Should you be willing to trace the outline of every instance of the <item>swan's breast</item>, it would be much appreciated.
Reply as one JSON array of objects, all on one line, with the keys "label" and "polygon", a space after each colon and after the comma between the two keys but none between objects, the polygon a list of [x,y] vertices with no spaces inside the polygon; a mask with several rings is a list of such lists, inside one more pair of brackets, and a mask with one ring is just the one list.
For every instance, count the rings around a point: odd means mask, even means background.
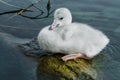
[{"label": "swan's breast", "polygon": [[45,50],[52,51],[52,52],[56,50],[57,52],[57,46],[59,41],[59,37],[57,33],[51,30],[49,30],[49,26],[44,28],[40,31],[40,32],[38,36],[38,42],[41,48]]}]

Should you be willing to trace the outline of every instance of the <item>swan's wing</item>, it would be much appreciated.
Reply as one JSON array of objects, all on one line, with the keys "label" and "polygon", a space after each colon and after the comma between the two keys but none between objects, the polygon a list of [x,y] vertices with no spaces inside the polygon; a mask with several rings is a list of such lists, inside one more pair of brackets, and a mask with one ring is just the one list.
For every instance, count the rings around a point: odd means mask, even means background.
[{"label": "swan's wing", "polygon": [[73,35],[73,31],[66,31],[68,32],[64,32],[66,33],[62,35],[64,36],[62,36],[63,40],[68,40],[72,39]]}]

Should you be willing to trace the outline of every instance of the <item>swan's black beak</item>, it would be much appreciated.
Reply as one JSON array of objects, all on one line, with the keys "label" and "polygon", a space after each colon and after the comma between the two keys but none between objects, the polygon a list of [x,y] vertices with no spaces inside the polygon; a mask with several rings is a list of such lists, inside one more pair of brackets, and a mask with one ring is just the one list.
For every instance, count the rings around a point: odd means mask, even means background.
[{"label": "swan's black beak", "polygon": [[47,29],[52,30],[53,30],[51,26]]},{"label": "swan's black beak", "polygon": [[54,28],[53,28],[52,24],[49,28],[49,30],[52,30],[60,26],[59,25],[58,23]]}]

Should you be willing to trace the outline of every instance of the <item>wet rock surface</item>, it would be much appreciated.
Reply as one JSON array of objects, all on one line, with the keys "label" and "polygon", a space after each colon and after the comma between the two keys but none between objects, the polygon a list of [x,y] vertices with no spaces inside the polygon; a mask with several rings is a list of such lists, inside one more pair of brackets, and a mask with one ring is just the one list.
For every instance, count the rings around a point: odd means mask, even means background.
[{"label": "wet rock surface", "polygon": [[[39,75],[42,73],[45,73],[50,76],[50,75],[52,76],[56,76],[58,80],[96,80],[96,76],[97,76],[96,70],[92,67],[92,65],[91,61],[84,60],[82,59],[78,59],[65,62],[61,60],[63,59],[60,58],[64,55],[55,54],[57,55],[53,54],[55,55],[41,57],[38,61],[39,63],[37,70]],[[52,80],[54,79],[49,79]],[[42,79],[42,76],[41,77]]]}]

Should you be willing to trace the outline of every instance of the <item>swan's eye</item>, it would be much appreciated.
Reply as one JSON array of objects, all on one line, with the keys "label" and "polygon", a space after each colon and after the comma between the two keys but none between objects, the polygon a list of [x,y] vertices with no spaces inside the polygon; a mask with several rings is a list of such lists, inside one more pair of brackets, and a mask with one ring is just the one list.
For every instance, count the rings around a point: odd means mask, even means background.
[{"label": "swan's eye", "polygon": [[59,20],[63,20],[63,17],[62,17],[60,18],[59,19]]}]

